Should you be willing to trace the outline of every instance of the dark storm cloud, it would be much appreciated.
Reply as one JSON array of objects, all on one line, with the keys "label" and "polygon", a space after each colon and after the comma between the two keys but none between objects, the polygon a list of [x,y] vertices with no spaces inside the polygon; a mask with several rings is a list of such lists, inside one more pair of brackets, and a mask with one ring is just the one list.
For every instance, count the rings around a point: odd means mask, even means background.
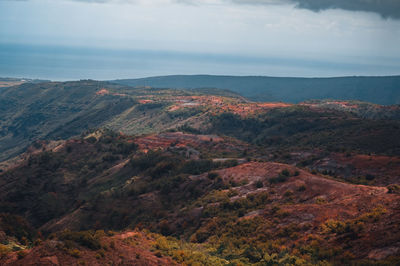
[{"label": "dark storm cloud", "polygon": [[316,12],[329,9],[340,9],[352,11],[360,11],[373,12],[378,14],[385,18],[389,18],[400,19],[400,0],[231,0],[231,2],[243,4],[260,4],[265,5],[285,3],[294,3],[299,8],[311,10]]}]

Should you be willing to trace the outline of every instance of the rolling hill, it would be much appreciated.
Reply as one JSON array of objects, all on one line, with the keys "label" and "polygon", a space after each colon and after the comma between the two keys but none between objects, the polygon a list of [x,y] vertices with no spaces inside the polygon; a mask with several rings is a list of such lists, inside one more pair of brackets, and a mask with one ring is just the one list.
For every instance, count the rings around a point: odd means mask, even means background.
[{"label": "rolling hill", "polygon": [[133,86],[147,86],[161,88],[212,88],[227,89],[235,92],[254,101],[260,101],[271,102],[278,101],[294,103],[298,103],[307,100],[316,99],[356,100],[385,105],[400,104],[400,76],[374,77],[346,77],[324,78],[304,78],[249,76],[223,76],[201,75],[175,75],[173,76],[164,76],[134,79],[129,79],[117,80],[111,81],[119,84]]},{"label": "rolling hill", "polygon": [[[21,265],[25,263],[56,260],[61,264],[78,264],[85,260],[94,264],[120,263],[183,264],[223,265],[227,264],[258,265],[278,264],[301,265],[337,265],[350,264],[367,265],[378,262],[389,266],[399,260],[399,193],[391,187],[351,184],[307,169],[283,163],[269,161],[257,156],[256,148],[229,138],[174,132],[136,138],[107,131],[100,131],[82,138],[65,141],[53,146],[44,145],[39,153],[33,153],[23,162],[0,175],[0,231],[4,231],[0,246],[0,263],[7,265]],[[221,160],[216,157],[229,152],[236,159]],[[248,159],[240,160],[246,150]]]},{"label": "rolling hill", "polygon": [[296,104],[279,102],[254,102],[234,92],[214,88],[186,89],[135,87],[91,80],[65,82],[25,83],[0,90],[0,188],[0,265],[133,265],[396,265],[400,260],[400,204],[400,105],[387,106],[357,101],[331,100],[312,100]]},{"label": "rolling hill", "polygon": [[35,83],[24,83],[20,85],[6,88],[0,91],[0,115],[2,118],[0,121],[0,161],[18,154],[22,151],[35,140],[44,139],[68,138],[72,136],[81,134],[83,130],[94,127],[99,127],[105,121],[120,113],[135,103],[129,98],[117,96],[112,94],[103,96],[96,93],[104,86],[104,83],[91,81],[79,81],[81,82],[58,83],[59,82]]}]

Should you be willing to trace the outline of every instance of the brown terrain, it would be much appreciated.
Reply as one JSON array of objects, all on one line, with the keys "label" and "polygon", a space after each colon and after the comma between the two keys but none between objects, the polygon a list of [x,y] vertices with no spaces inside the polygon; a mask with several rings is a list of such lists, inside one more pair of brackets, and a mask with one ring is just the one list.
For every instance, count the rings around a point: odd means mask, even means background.
[{"label": "brown terrain", "polygon": [[300,162],[305,159],[310,159],[311,161],[307,167],[310,169],[315,170],[326,175],[342,178],[356,183],[359,182],[365,182],[372,185],[385,186],[391,184],[398,184],[400,180],[400,158],[396,156],[388,156],[372,154],[368,155],[364,154],[346,153],[333,153],[325,154],[319,150],[314,152],[307,152],[301,153],[295,152],[291,154],[293,162]]},{"label": "brown terrain", "polygon": [[[373,110],[373,116],[382,114],[375,112],[379,107],[344,101],[333,101],[302,103],[299,109],[294,104],[249,102],[245,98],[210,95],[163,95],[163,90],[134,96],[135,104],[125,110],[113,125],[122,124],[149,129],[151,133],[131,135],[122,129],[119,133],[106,129],[88,131],[87,135],[61,140],[38,140],[19,156],[0,163],[1,212],[0,217],[0,265],[376,265],[398,265],[400,256],[400,160],[395,148],[393,154],[381,152],[363,152],[357,148],[325,150],[323,144],[331,139],[324,137],[336,134],[335,125],[341,125],[345,134],[348,126],[359,117],[369,116],[359,109]],[[220,134],[210,120],[222,114],[231,114],[227,121],[237,122],[242,133],[236,135],[228,130]],[[256,121],[259,115],[271,114],[280,109],[288,112],[293,109],[294,121],[283,121],[287,115],[270,117]],[[109,95],[124,98],[131,96],[102,87],[94,93],[96,98],[105,98]],[[322,125],[317,131],[320,143],[309,140],[307,125],[303,124]],[[299,127],[303,130],[294,143],[284,139],[296,134]],[[397,125],[384,124],[391,133]],[[15,219],[22,225],[15,229],[12,223]],[[295,144],[305,139],[308,147]],[[170,124],[160,126],[160,121],[168,119]],[[157,128],[153,128],[146,123],[150,118],[154,124]],[[247,130],[246,125],[258,133],[252,135]],[[327,109],[336,111],[326,115]]]},{"label": "brown terrain", "polygon": [[[220,96],[178,96],[176,97],[163,97],[163,102],[169,102],[171,107],[167,110],[171,112],[187,108],[201,107],[209,109],[214,115],[220,113],[228,112],[236,114],[243,116],[246,116],[276,108],[289,107],[293,104],[281,103],[262,103],[250,102],[243,99],[239,99],[231,98]],[[146,95],[138,97],[141,104],[153,103],[160,99],[157,98],[153,95]]]},{"label": "brown terrain", "polygon": [[[348,242],[351,251],[355,256],[377,259],[398,253],[400,249],[400,244],[398,240],[400,236],[400,227],[397,222],[400,218],[400,194],[389,194],[385,187],[381,187],[350,184],[311,174],[308,172],[289,165],[277,163],[264,163],[252,162],[217,171],[225,181],[233,180],[238,183],[244,182],[247,184],[232,189],[239,193],[230,200],[234,201],[253,193],[265,192],[269,194],[269,199],[273,202],[265,209],[261,209],[245,214],[244,218],[252,218],[259,216],[267,221],[271,219],[271,207],[280,202],[280,211],[285,213],[285,217],[281,219],[276,230],[290,224],[295,224],[299,226],[309,226],[297,241],[305,239],[312,234],[318,234],[322,224],[329,220],[336,220],[343,221],[355,219],[362,217],[367,220],[370,215],[374,221],[370,224],[364,223],[367,228],[360,234],[358,239]],[[287,181],[272,186],[268,184],[270,180],[286,169],[291,173],[298,171],[298,175],[290,177]],[[342,237],[336,236],[329,240],[332,244],[343,241]],[[256,182],[263,182],[263,187],[259,188],[255,186]],[[374,210],[382,213],[373,214]],[[377,218],[373,215],[383,215]]]},{"label": "brown terrain", "polygon": [[32,249],[26,250],[22,253],[17,252],[10,254],[6,260],[1,261],[2,265],[21,265],[19,266],[31,265],[106,265],[110,264],[115,265],[138,265],[142,266],[159,265],[178,265],[172,259],[163,257],[155,251],[150,251],[156,240],[149,234],[138,231],[131,231],[129,232],[124,232],[109,236],[105,234],[100,237],[100,241],[102,249],[96,251],[88,248],[80,247],[77,249],[65,249],[62,241],[55,239],[47,240],[42,242]]},{"label": "brown terrain", "polygon": [[[267,194],[269,204],[246,213],[237,221],[261,219],[265,225],[263,230],[272,236],[279,235],[288,228],[295,227],[297,231],[285,240],[285,245],[291,245],[295,246],[317,239],[325,246],[332,247],[345,245],[346,252],[353,258],[383,259],[400,253],[400,225],[400,195],[388,193],[387,188],[383,187],[350,184],[319,176],[287,164],[268,162],[247,162],[234,167],[214,171],[226,182],[233,182],[239,184],[229,190],[222,190],[221,193],[230,193],[234,194],[228,200],[232,203],[247,199],[253,195]],[[76,249],[66,248],[64,243],[56,238],[46,240],[35,247],[10,254],[2,260],[2,265],[102,265],[110,263],[121,265],[173,265],[178,264],[170,258],[160,254],[155,247],[157,236],[141,231],[127,231],[111,235],[103,234],[100,239],[102,249],[97,250],[81,247]],[[184,220],[201,219],[196,208],[181,217],[178,212],[171,215],[170,219],[175,222],[180,222]],[[330,226],[331,221],[334,225],[339,222],[357,224],[357,231],[343,232],[335,232]],[[283,171],[287,171],[291,174],[283,181],[276,183],[270,183]],[[207,179],[207,174],[190,176],[192,180]],[[203,205],[199,210],[222,204],[217,202]],[[208,228],[207,218],[200,228]],[[260,181],[262,185],[257,186]],[[145,197],[151,198],[149,194]]]}]

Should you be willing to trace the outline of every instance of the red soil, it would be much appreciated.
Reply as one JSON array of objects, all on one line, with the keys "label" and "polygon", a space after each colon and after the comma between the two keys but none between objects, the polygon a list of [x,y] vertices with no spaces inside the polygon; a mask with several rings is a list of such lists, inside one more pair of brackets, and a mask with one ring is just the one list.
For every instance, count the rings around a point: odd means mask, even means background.
[{"label": "red soil", "polygon": [[396,183],[400,183],[400,157],[376,155],[352,154],[349,156],[343,153],[333,153],[326,157],[313,163],[313,168],[320,170],[334,170],[339,176],[360,178],[364,178],[370,176],[374,179],[369,181],[376,185],[386,185]]},{"label": "red soil", "polygon": [[218,143],[224,141],[222,138],[215,135],[200,135],[188,134],[180,132],[171,132],[167,133],[163,133],[158,135],[153,135],[141,137],[137,138],[134,142],[138,144],[140,149],[144,150],[153,149],[151,150],[160,149],[166,149],[172,145],[176,147],[186,147],[187,145],[191,145],[195,146],[203,144],[207,142],[211,142]]},{"label": "red soil", "polygon": [[96,96],[97,95],[103,96],[106,95],[121,96],[123,97],[128,95],[125,94],[115,93],[112,93],[108,90],[104,88],[102,88],[102,89],[96,92]]},{"label": "red soil", "polygon": [[81,265],[150,265],[178,265],[169,258],[163,257],[150,251],[152,245],[154,240],[150,237],[142,232],[134,231],[116,234],[110,237],[104,236],[101,240],[102,249],[98,250],[91,250],[80,246],[76,256],[70,255],[70,250],[65,249],[61,241],[55,240],[47,240],[39,245],[28,250],[24,250],[24,258],[18,258],[17,252],[13,252],[0,261],[1,265]]},{"label": "red soil", "polygon": [[[320,234],[320,225],[330,219],[343,221],[357,218],[378,208],[384,209],[385,213],[376,221],[365,222],[365,229],[357,239],[351,240],[352,252],[357,256],[375,258],[385,257],[400,252],[398,240],[400,236],[400,195],[389,194],[385,187],[357,185],[345,183],[318,176],[289,165],[269,162],[263,163],[252,162],[217,171],[224,180],[247,181],[247,185],[234,188],[239,194],[233,198],[238,198],[254,192],[268,192],[273,203],[264,210],[253,211],[244,217],[260,216],[271,220],[270,212],[273,204],[279,203],[280,209],[287,214],[280,222],[280,226],[294,223],[298,225],[310,224],[310,233]],[[269,180],[279,175],[284,169],[288,169],[291,174],[287,181],[270,185]],[[260,188],[255,187],[255,181],[262,181],[265,185]],[[291,193],[292,201],[288,201],[287,191]],[[292,176],[295,171],[299,172],[298,176]],[[340,241],[332,237],[331,242]],[[299,190],[300,186],[304,189]]]}]

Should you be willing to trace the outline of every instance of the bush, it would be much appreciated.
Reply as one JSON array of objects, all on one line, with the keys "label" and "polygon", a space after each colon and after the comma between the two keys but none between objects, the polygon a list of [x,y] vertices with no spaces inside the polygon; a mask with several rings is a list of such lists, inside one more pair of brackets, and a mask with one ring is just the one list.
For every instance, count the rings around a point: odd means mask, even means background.
[{"label": "bush", "polygon": [[68,250],[68,253],[72,256],[76,258],[82,257],[81,256],[81,252],[77,249],[71,249],[73,250]]},{"label": "bush", "polygon": [[285,169],[280,172],[282,173],[279,173],[278,177],[272,178],[268,181],[272,184],[278,183],[282,183],[286,181],[290,177],[290,173],[288,169]]},{"label": "bush", "polygon": [[326,199],[322,197],[318,197],[315,199],[315,203],[317,204],[321,204],[319,205],[324,204],[326,203]]},{"label": "bush", "polygon": [[293,196],[293,191],[289,190],[285,191],[286,192],[282,195],[285,197],[288,197]]},{"label": "bush", "polygon": [[262,188],[263,186],[263,182],[260,180],[258,180],[258,182],[257,180],[255,184],[256,188]]},{"label": "bush", "polygon": [[282,169],[281,175],[287,177],[291,176],[290,175],[290,173],[288,169],[284,169],[283,171]]},{"label": "bush", "polygon": [[304,185],[299,186],[297,189],[300,193],[301,192],[306,190],[306,186]]},{"label": "bush", "polygon": [[183,165],[182,170],[183,173],[192,174],[196,175],[199,174],[212,170],[216,165],[210,160],[190,160]]},{"label": "bush", "polygon": [[232,160],[228,160],[224,162],[223,162],[222,166],[225,168],[233,167],[238,165],[238,161],[234,159],[230,159]]},{"label": "bush", "polygon": [[286,181],[287,181],[288,178],[286,176],[280,175],[279,176],[274,178],[270,178],[269,181],[271,184],[282,183]]},{"label": "bush", "polygon": [[93,250],[97,250],[101,248],[101,244],[98,236],[96,236],[95,232],[91,231],[74,232],[67,230],[64,231],[58,234],[58,238],[63,241],[72,241],[78,244],[86,247]]},{"label": "bush", "polygon": [[344,222],[331,219],[329,220],[328,220],[323,224],[321,226],[323,233],[331,233],[342,234],[346,232],[346,223]]},{"label": "bush", "polygon": [[364,223],[358,219],[345,221],[346,222],[344,222],[331,219],[327,221],[321,226],[323,233],[334,233],[339,234],[350,233],[351,237],[356,235],[363,230],[364,226]]},{"label": "bush", "polygon": [[24,240],[25,242],[30,241],[32,241],[36,233],[35,231],[26,220],[22,217],[17,215],[9,214],[0,214],[0,227],[6,234],[10,236],[14,236],[20,241]]},{"label": "bush", "polygon": [[365,176],[366,180],[370,181],[376,178],[374,177],[376,176],[369,174],[368,174]]},{"label": "bush", "polygon": [[88,138],[86,138],[86,141],[92,144],[96,142],[97,141],[96,137],[92,136]]},{"label": "bush", "polygon": [[17,252],[17,256],[19,260],[20,259],[24,258],[27,254],[28,253],[23,250],[21,250]]},{"label": "bush", "polygon": [[215,178],[219,177],[219,174],[215,172],[209,172],[208,174],[208,178],[212,180],[217,179]]},{"label": "bush", "polygon": [[131,161],[131,166],[138,169],[142,171],[152,167],[158,163],[162,161],[166,158],[160,153],[162,152],[153,151],[149,151],[149,152],[140,156],[138,156],[134,157]]},{"label": "bush", "polygon": [[0,244],[0,259],[6,256],[10,251],[10,249],[6,246],[2,244]]},{"label": "bush", "polygon": [[388,186],[387,185],[388,193],[393,193],[400,194],[400,185],[396,184],[393,184]]}]

